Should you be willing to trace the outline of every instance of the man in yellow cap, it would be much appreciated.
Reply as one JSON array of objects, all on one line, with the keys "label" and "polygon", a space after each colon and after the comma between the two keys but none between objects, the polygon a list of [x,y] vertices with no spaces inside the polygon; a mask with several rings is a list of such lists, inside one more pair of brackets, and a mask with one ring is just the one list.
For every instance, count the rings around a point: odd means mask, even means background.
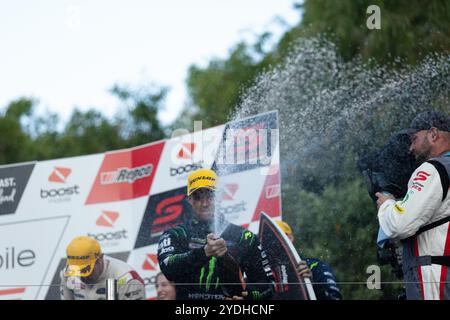
[{"label": "man in yellow cap", "polygon": [[[192,208],[193,215],[186,223],[165,231],[159,240],[158,255],[159,265],[166,278],[177,284],[177,299],[201,300],[210,299],[216,300],[229,299],[253,299],[258,300],[271,298],[273,289],[270,277],[270,268],[255,234],[239,226],[224,221],[224,217],[215,215],[215,197],[217,189],[217,175],[212,169],[199,169],[188,175],[187,188],[188,201]],[[214,234],[215,219],[219,219],[225,226],[220,234]],[[243,272],[247,277],[248,285],[241,284]],[[233,283],[236,285],[229,286],[224,283]]]},{"label": "man in yellow cap", "polygon": [[[315,258],[302,258],[302,260],[297,267],[297,273],[299,277],[306,277],[310,278],[313,285],[316,296],[318,300],[341,300],[342,296],[340,290],[337,286],[336,279],[329,265]],[[278,225],[288,237],[293,244],[294,242],[294,237],[291,226],[283,221],[280,220],[276,221]]]},{"label": "man in yellow cap", "polygon": [[61,272],[60,296],[62,300],[106,300],[106,283],[107,279],[117,279],[118,300],[140,300],[145,298],[145,293],[144,282],[134,269],[123,261],[107,256],[103,254],[99,243],[95,239],[85,236],[80,236],[73,239],[66,249],[67,259],[66,265]]}]

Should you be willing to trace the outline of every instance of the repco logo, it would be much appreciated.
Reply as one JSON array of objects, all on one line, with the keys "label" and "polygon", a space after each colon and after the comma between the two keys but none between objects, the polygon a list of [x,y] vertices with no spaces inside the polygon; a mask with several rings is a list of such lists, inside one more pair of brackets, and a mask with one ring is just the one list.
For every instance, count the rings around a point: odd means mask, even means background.
[{"label": "repco logo", "polygon": [[153,164],[147,164],[142,166],[133,168],[124,167],[116,169],[115,171],[102,172],[100,178],[100,184],[105,185],[121,183],[127,183],[132,184],[136,181],[150,176],[152,172],[153,168]]},{"label": "repco logo", "polygon": [[[75,195],[80,193],[78,185],[72,185],[74,186],[58,188],[51,189],[45,190],[47,189],[40,189],[40,195],[41,199],[45,199],[62,198],[66,196],[70,196]],[[71,168],[55,167],[55,168],[48,178],[48,182],[57,183],[65,184],[68,178],[71,173]],[[67,197],[63,200],[69,200]]]},{"label": "repco logo", "polygon": [[203,168],[203,164],[202,162],[198,162],[198,163],[189,164],[185,166],[183,166],[176,168],[170,168],[170,176],[172,177],[185,174],[195,170]]}]

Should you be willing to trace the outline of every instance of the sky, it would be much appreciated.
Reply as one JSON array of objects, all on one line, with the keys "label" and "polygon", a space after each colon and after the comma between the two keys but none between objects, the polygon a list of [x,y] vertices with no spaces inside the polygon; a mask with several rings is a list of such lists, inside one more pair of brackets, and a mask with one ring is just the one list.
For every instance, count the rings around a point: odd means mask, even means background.
[{"label": "sky", "polygon": [[[165,101],[165,108],[158,116],[164,125],[174,120],[188,98],[185,83],[189,66],[193,64],[204,66],[213,58],[226,58],[230,49],[241,40],[253,41],[261,32],[270,31],[274,34],[274,43],[285,30],[299,22],[299,12],[293,8],[294,0],[63,0],[0,0],[0,109],[6,107],[8,103],[20,97],[33,97],[38,99],[37,113],[42,115],[49,111],[58,113],[63,121],[67,121],[75,106],[83,111],[94,107],[110,118],[118,111],[119,100],[108,92],[115,83],[135,87],[152,83],[161,86],[167,86],[170,90]],[[284,20],[285,24],[280,23],[278,18]]]}]

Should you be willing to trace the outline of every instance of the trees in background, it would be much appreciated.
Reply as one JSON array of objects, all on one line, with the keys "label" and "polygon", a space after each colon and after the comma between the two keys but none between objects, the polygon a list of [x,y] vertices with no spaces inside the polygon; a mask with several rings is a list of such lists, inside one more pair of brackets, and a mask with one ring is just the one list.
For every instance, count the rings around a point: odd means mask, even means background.
[{"label": "trees in background", "polygon": [[58,115],[51,112],[45,115],[37,115],[34,110],[38,100],[27,98],[21,98],[10,103],[0,117],[0,147],[1,151],[0,164],[37,160],[41,160],[90,154],[131,147],[165,138],[164,129],[157,117],[158,111],[162,109],[167,90],[153,85],[144,89],[138,89],[116,85],[110,91],[122,102],[119,111],[114,118],[110,119],[94,108],[84,111],[75,109],[67,122],[62,129],[58,128],[61,124]]}]

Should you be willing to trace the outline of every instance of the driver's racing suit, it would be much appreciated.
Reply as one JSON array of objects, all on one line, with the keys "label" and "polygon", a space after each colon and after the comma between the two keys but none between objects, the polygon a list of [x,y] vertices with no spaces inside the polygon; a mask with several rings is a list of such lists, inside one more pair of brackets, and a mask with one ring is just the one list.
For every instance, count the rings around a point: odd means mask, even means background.
[{"label": "driver's racing suit", "polygon": [[[219,300],[226,298],[223,290],[225,287],[220,280],[226,278],[230,274],[223,274],[220,268],[221,258],[207,257],[204,251],[207,234],[211,232],[208,222],[200,221],[193,217],[189,222],[166,231],[160,238],[158,250],[158,258],[161,270],[170,281],[176,283],[177,291],[177,299],[200,300],[206,299]],[[247,298],[256,300],[267,299],[272,296],[273,288],[271,273],[268,261],[256,235],[246,229],[230,223],[221,236],[227,243],[228,251],[240,267],[241,271],[245,273],[247,285],[246,290],[249,294]]]}]

